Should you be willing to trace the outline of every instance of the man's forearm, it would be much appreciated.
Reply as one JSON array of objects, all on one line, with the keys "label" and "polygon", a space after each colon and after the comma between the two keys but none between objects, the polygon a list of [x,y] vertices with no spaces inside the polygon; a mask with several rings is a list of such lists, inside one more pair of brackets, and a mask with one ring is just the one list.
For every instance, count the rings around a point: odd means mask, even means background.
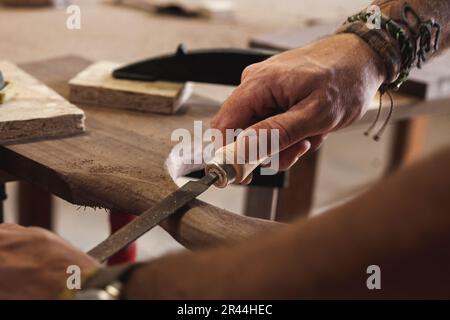
[{"label": "man's forearm", "polygon": [[406,3],[411,6],[423,21],[426,21],[433,18],[441,27],[441,36],[438,53],[442,51],[450,46],[450,0],[377,0],[372,2],[381,8],[382,12],[389,16],[399,16],[401,7]]},{"label": "man's forearm", "polygon": [[[448,286],[450,279],[450,259],[447,249],[450,244],[450,201],[448,194],[450,150],[393,177],[351,202],[318,217],[299,221],[294,225],[240,245],[197,253],[187,253],[160,259],[138,269],[126,287],[126,297],[132,299],[163,299],[168,298],[197,299],[212,299],[317,298],[340,298],[347,297],[366,298],[418,297],[429,298],[449,297]],[[382,290],[369,290],[366,286],[367,275],[366,270],[369,265],[377,265],[381,267]]]}]

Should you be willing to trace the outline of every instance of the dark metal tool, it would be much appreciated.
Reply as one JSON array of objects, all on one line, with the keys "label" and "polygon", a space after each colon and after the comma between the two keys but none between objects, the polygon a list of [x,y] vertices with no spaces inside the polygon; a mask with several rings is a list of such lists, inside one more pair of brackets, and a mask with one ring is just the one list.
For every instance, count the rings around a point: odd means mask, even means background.
[{"label": "dark metal tool", "polygon": [[219,149],[215,153],[214,158],[205,165],[205,176],[197,181],[190,181],[168,196],[153,207],[143,213],[134,220],[117,231],[104,241],[87,253],[102,263],[104,261],[137,239],[204,192],[213,184],[221,189],[232,183],[241,183],[263,162],[268,158],[266,157],[247,163],[244,161],[236,161],[238,154],[238,144],[235,142]]},{"label": "dark metal tool", "polygon": [[203,178],[197,181],[190,181],[174,192],[165,198],[159,203],[143,213],[130,223],[124,226],[98,245],[88,252],[89,255],[101,262],[107,259],[134,241],[157,225],[205,191],[218,180],[219,176],[213,173],[205,175]]},{"label": "dark metal tool", "polygon": [[233,48],[196,50],[188,51],[184,45],[180,45],[174,54],[165,55],[141,61],[116,69],[113,73],[113,77],[122,79],[146,81],[193,82],[198,82],[231,85],[239,85],[242,72],[249,65],[263,61],[277,52],[264,50],[250,49],[237,49]]}]

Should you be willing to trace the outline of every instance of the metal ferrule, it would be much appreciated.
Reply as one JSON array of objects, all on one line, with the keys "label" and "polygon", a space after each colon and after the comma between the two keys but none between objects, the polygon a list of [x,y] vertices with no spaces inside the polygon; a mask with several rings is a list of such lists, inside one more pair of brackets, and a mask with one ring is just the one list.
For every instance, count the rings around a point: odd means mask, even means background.
[{"label": "metal ferrule", "polygon": [[215,186],[219,188],[224,188],[235,181],[236,177],[236,171],[232,164],[220,164],[214,161],[210,161],[212,162],[207,163],[205,167],[205,170],[206,174],[211,173],[215,174],[218,176],[218,180],[214,183]]}]

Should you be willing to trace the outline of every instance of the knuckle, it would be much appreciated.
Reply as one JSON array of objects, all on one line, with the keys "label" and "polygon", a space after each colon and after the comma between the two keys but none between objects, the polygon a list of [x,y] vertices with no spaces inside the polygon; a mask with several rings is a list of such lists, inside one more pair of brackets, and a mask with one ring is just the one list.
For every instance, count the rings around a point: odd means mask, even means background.
[{"label": "knuckle", "polygon": [[320,75],[322,79],[323,80],[328,81],[332,81],[334,77],[334,73],[332,69],[328,68],[321,68]]},{"label": "knuckle", "polygon": [[323,124],[327,126],[331,126],[334,124],[335,118],[335,113],[333,112],[333,108],[331,104],[327,99],[325,103],[323,104],[322,105],[322,109],[325,111],[321,113],[321,119]]},{"label": "knuckle", "polygon": [[55,239],[56,237],[53,233],[49,231],[42,228],[36,227],[29,227],[28,229],[30,233],[31,234],[36,238],[34,239],[44,242],[49,242]]},{"label": "knuckle", "polygon": [[271,118],[273,119],[268,119],[268,123],[270,127],[270,129],[275,129],[279,131],[279,140],[280,148],[284,148],[292,144],[293,138],[291,133],[281,121],[275,118]]},{"label": "knuckle", "polygon": [[330,109],[328,112],[323,113],[321,120],[322,125],[323,127],[326,131],[331,130],[338,124],[338,119],[335,115]]},{"label": "knuckle", "polygon": [[242,73],[241,78],[241,82],[242,82],[249,77],[254,74],[259,70],[262,63],[254,63],[256,64],[252,64],[246,67],[245,68]]}]

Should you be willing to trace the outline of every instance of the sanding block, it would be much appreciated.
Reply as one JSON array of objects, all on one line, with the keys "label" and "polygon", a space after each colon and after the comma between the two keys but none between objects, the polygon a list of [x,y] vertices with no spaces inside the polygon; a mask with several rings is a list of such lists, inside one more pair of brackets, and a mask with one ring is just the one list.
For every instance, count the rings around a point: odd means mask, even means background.
[{"label": "sanding block", "polygon": [[128,109],[144,112],[150,112],[166,114],[171,114],[176,113],[190,96],[192,89],[192,85],[188,83],[176,83],[164,81],[156,81],[150,82],[135,80],[121,79],[117,79],[112,76],[113,71],[121,65],[119,64],[107,61],[100,61],[91,65],[69,81],[70,91],[69,100],[74,103],[90,105],[96,105],[104,107]]},{"label": "sanding block", "polygon": [[3,75],[3,87],[0,91],[0,139],[0,145],[15,143],[19,143],[32,140],[48,138],[60,138],[84,132],[84,123],[85,115],[83,111],[72,104],[50,88],[14,64],[8,61],[0,61],[0,69]]}]

